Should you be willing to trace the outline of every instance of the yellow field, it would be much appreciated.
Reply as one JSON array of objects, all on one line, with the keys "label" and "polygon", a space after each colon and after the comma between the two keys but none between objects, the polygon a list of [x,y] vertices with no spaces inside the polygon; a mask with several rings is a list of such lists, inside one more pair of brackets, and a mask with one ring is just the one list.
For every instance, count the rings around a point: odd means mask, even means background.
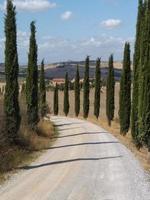
[{"label": "yellow field", "polygon": [[[102,90],[101,95],[101,105],[100,114],[100,118],[106,119],[106,88],[105,86]],[[115,108],[116,106],[115,113],[115,119],[118,119],[118,115],[119,101],[119,85],[120,84],[116,83],[115,98]],[[69,116],[71,116],[71,117],[75,116],[74,107],[74,91],[70,91],[69,99],[70,101],[70,107]],[[89,117],[93,117],[94,107],[94,89],[91,89],[90,94],[90,106]],[[59,114],[62,115],[63,115],[63,107],[64,97],[64,93],[59,91]],[[48,92],[47,97],[47,101],[51,109],[52,114],[53,112],[53,92]],[[80,116],[84,115],[83,114],[83,91],[81,91],[81,109]]]}]

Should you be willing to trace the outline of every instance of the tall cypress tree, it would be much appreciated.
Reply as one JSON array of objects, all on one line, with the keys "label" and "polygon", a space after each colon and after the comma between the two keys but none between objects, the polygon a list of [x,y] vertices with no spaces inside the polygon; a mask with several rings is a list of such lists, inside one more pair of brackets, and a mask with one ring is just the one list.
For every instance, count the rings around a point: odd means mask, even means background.
[{"label": "tall cypress tree", "polygon": [[136,36],[135,48],[134,57],[134,61],[133,66],[134,64],[133,75],[133,84],[132,101],[132,105],[131,124],[131,131],[134,142],[138,148],[141,146],[138,136],[139,134],[139,95],[140,86],[139,84],[142,71],[141,64],[141,58],[142,52],[141,50],[143,30],[144,26],[145,10],[145,5],[142,0],[139,0],[138,15],[137,19]]},{"label": "tall cypress tree", "polygon": [[15,8],[11,0],[7,0],[7,11],[5,19],[5,35],[6,39],[5,46],[5,65],[6,85],[5,89],[4,106],[6,125],[5,129],[10,143],[12,143],[16,141],[17,137],[17,133],[19,129],[21,120],[20,113],[18,98],[19,94],[18,75],[19,67],[18,61],[17,42],[16,17],[16,13]]},{"label": "tall cypress tree", "polygon": [[70,108],[69,103],[69,86],[68,73],[66,73],[65,80],[64,95],[64,112],[66,116],[68,115],[69,111],[69,106]]},{"label": "tall cypress tree", "polygon": [[35,22],[31,22],[30,29],[31,27],[30,45],[29,49],[28,62],[28,67],[26,84],[27,102],[27,111],[28,123],[31,128],[34,128],[37,124],[39,120],[38,111],[38,74],[37,57],[37,50],[36,35],[36,31]]},{"label": "tall cypress tree", "polygon": [[79,72],[79,68],[77,65],[77,68],[75,80],[75,114],[77,118],[80,112],[80,77]]},{"label": "tall cypress tree", "polygon": [[114,99],[115,86],[114,73],[113,59],[113,55],[111,55],[109,59],[109,66],[108,73],[107,82],[106,97],[106,113],[108,121],[109,126],[111,126],[111,121],[113,120],[114,116],[114,108],[115,110]]},{"label": "tall cypress tree", "polygon": [[94,114],[96,117],[98,119],[100,111],[100,101],[101,85],[101,73],[100,66],[101,62],[100,58],[98,58],[96,64],[95,79],[95,93],[94,108]]},{"label": "tall cypress tree", "polygon": [[138,137],[140,141],[142,144],[147,146],[150,152],[150,91],[150,48],[150,22],[149,24],[150,18],[150,0],[147,1],[147,2],[145,14],[145,20],[143,36],[142,45],[142,50],[141,61],[142,67],[141,76],[142,78],[140,82],[140,87],[141,85],[139,92],[139,116],[139,133]]},{"label": "tall cypress tree", "polygon": [[88,118],[89,110],[89,103],[90,105],[89,94],[90,90],[89,85],[89,56],[87,56],[85,63],[85,67],[84,82],[84,87],[83,85],[84,89],[83,104],[83,115],[86,120]]},{"label": "tall cypress tree", "polygon": [[54,115],[58,115],[59,109],[59,101],[58,97],[59,99],[58,94],[58,85],[56,84],[54,91],[54,96],[53,107]]},{"label": "tall cypress tree", "polygon": [[142,143],[142,135],[144,131],[144,123],[146,111],[146,106],[145,108],[147,96],[146,92],[147,90],[147,86],[145,85],[146,81],[147,61],[148,63],[147,57],[148,55],[147,48],[149,48],[149,28],[148,9],[148,1],[145,1],[145,5],[144,3],[143,5],[145,9],[142,25],[141,42],[140,48],[141,50],[139,66],[140,66],[139,71],[139,84],[138,97],[139,95],[138,102],[138,134],[137,138],[140,145],[139,146],[140,148],[143,144]]},{"label": "tall cypress tree", "polygon": [[128,132],[130,126],[130,122],[131,104],[131,68],[130,51],[130,44],[126,42],[124,50],[123,68],[122,75],[121,74],[120,88],[120,96],[119,109],[120,127],[120,133],[124,135]]},{"label": "tall cypress tree", "polygon": [[40,92],[39,90],[40,94],[40,109],[41,117],[44,117],[46,115],[47,111],[46,96],[46,91],[45,76],[44,65],[44,61],[43,59],[41,64],[40,79],[40,83],[39,88]]}]

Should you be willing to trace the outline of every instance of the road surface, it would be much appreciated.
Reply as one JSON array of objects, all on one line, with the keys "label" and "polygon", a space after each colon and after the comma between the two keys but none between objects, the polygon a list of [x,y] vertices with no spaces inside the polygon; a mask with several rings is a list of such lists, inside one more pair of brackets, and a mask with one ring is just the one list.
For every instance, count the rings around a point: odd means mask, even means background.
[{"label": "road surface", "polygon": [[148,181],[148,177],[144,172],[139,163],[128,149],[118,142],[119,141],[106,131],[99,127],[89,122],[63,117],[52,117],[52,121],[56,124],[60,132],[54,145],[49,149],[37,160],[29,166],[23,166],[22,169],[0,188],[0,199],[3,200],[150,200],[150,190]]}]

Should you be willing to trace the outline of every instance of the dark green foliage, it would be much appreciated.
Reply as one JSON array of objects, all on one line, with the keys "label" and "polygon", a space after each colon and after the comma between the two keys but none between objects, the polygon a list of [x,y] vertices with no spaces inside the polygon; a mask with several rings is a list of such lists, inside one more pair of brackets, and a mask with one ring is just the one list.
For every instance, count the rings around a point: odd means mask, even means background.
[{"label": "dark green foliage", "polygon": [[26,83],[27,105],[27,111],[28,123],[32,129],[33,128],[37,125],[37,124],[39,120],[38,111],[38,74],[37,57],[37,50],[36,35],[36,31],[35,22],[32,22],[30,26],[31,30],[30,43],[28,59],[28,67]]},{"label": "dark green foliage", "polygon": [[148,0],[147,3],[145,13],[145,20],[143,34],[142,39],[141,50],[142,48],[141,63],[142,68],[140,76],[142,77],[140,81],[139,96],[139,133],[138,137],[141,143],[146,146],[150,151],[150,91],[149,93],[150,87],[150,43],[150,22],[149,24],[150,18],[150,0]]},{"label": "dark green foliage", "polygon": [[150,95],[149,90],[150,92],[150,81],[149,83],[150,77],[150,47],[149,49],[150,43],[150,22],[149,24],[150,18],[150,0],[145,1],[139,0],[139,5],[138,18],[137,27],[136,42],[135,46],[134,65],[134,70],[133,91],[132,113],[132,133],[133,139],[137,147],[139,148],[143,145],[147,147],[150,151],[150,131],[149,133],[150,127]]},{"label": "dark green foliage", "polygon": [[94,108],[94,114],[98,120],[98,118],[100,113],[100,101],[101,85],[101,72],[100,67],[101,61],[99,57],[97,60],[96,66],[95,77],[95,93]]},{"label": "dark green foliage", "polygon": [[75,91],[75,113],[76,117],[78,117],[80,112],[80,78],[79,71],[79,67],[77,66],[76,76],[75,79],[75,83],[74,87]]},{"label": "dark green foliage", "polygon": [[41,117],[44,117],[46,115],[47,111],[46,95],[46,87],[45,78],[44,63],[44,59],[41,64],[40,79],[39,91],[40,89],[39,93],[40,91],[40,109]]},{"label": "dark green foliage", "polygon": [[131,68],[130,51],[130,44],[126,42],[124,52],[123,69],[121,77],[120,86],[120,94],[119,109],[120,127],[120,133],[124,135],[128,132],[130,126],[130,122],[131,104]]},{"label": "dark green foliage", "polygon": [[83,89],[84,87],[83,106],[83,115],[86,120],[88,118],[89,110],[89,103],[90,105],[89,94],[90,90],[89,85],[89,56],[87,56],[85,63],[85,71],[84,78],[84,82]]},{"label": "dark green foliage", "polygon": [[65,80],[64,95],[64,112],[66,116],[68,115],[69,111],[69,106],[70,108],[69,103],[69,86],[68,73],[66,73]]},{"label": "dark green foliage", "polygon": [[141,146],[138,136],[139,134],[139,118],[138,120],[139,114],[139,91],[140,87],[139,83],[141,78],[141,74],[142,70],[141,65],[141,59],[142,51],[141,53],[142,37],[144,25],[145,12],[144,11],[145,9],[142,0],[139,0],[138,16],[137,20],[136,41],[135,46],[134,59],[133,82],[133,86],[132,101],[132,105],[131,124],[131,131],[134,142],[138,148]]},{"label": "dark green foliage", "polygon": [[8,138],[11,143],[15,142],[17,138],[17,133],[19,129],[21,120],[20,113],[18,98],[19,94],[18,75],[19,67],[18,61],[17,44],[16,21],[16,13],[15,8],[11,0],[7,0],[7,11],[5,19],[5,35],[6,39],[5,46],[5,64],[6,84],[5,90],[4,107],[6,124],[5,128],[7,135]]},{"label": "dark green foliage", "polygon": [[58,90],[58,86],[56,83],[56,86],[54,90],[54,96],[53,107],[54,115],[58,115],[59,109],[59,101]]},{"label": "dark green foliage", "polygon": [[113,120],[114,116],[114,108],[115,110],[114,99],[115,85],[114,74],[113,59],[113,55],[111,55],[109,59],[109,67],[108,71],[107,84],[106,99],[106,113],[108,121],[109,126],[111,126],[111,121]]}]

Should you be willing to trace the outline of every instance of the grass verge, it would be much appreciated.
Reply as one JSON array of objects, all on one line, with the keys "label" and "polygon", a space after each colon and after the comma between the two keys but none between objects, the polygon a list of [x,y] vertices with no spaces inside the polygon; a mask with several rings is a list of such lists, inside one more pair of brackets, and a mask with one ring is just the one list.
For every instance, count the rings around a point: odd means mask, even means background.
[{"label": "grass verge", "polygon": [[40,155],[41,155],[42,151],[43,150],[51,146],[55,139],[52,139],[58,134],[57,130],[54,126],[53,123],[47,120],[41,120],[38,125],[36,130],[34,131],[22,125],[20,129],[20,137],[19,141],[20,145],[16,146],[10,146],[5,144],[5,146],[0,147],[0,183],[2,183],[9,178],[12,173],[15,172],[18,167],[22,165],[31,163],[33,161]]}]

